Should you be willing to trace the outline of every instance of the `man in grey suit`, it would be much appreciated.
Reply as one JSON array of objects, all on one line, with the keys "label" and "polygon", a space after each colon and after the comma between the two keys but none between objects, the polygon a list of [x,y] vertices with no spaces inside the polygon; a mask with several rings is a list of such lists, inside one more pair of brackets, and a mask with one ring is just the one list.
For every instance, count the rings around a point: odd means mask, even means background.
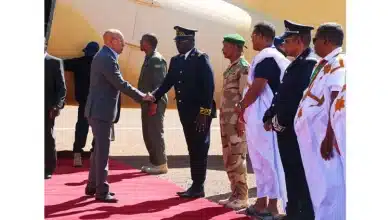
[{"label": "man in grey suit", "polygon": [[[144,141],[149,154],[149,159],[152,166],[143,166],[141,170],[144,172],[151,174],[162,174],[168,172],[167,159],[165,152],[164,130],[163,127],[164,117],[168,99],[166,94],[158,101],[156,114],[152,115],[148,115],[149,109],[149,104],[145,103],[141,104],[141,108],[142,128]],[[163,81],[167,72],[167,65],[165,60],[161,54],[156,50],[158,42],[157,37],[153,34],[144,34],[140,42],[140,47],[141,51],[145,52],[145,58],[138,81],[138,89],[143,92],[148,92],[153,91],[159,87]]]},{"label": "man in grey suit", "polygon": [[85,110],[85,114],[92,129],[95,142],[94,150],[91,156],[91,162],[88,181],[85,191],[86,195],[95,196],[95,200],[111,203],[118,201],[109,190],[109,186],[107,181],[108,169],[108,164],[109,150],[112,132],[112,126],[117,114],[118,98],[121,92],[139,102],[146,101],[145,94],[141,92],[124,80],[119,69],[118,58],[119,54],[123,51],[124,45],[124,36],[119,30],[111,29],[105,32],[103,36],[105,46],[96,54],[91,64],[90,83],[90,88]]}]

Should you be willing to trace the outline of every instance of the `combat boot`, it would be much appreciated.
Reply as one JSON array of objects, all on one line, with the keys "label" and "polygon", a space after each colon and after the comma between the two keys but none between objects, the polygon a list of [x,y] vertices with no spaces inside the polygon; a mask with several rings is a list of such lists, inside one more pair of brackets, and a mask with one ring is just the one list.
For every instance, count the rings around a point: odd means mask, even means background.
[{"label": "combat boot", "polygon": [[141,169],[141,171],[152,175],[166,174],[168,172],[168,168],[167,164],[161,164],[163,165],[155,166],[143,166]]},{"label": "combat boot", "polygon": [[242,200],[236,199],[230,202],[225,205],[228,208],[230,208],[234,210],[240,210],[244,208],[247,208],[249,205],[248,200]]},{"label": "combat boot", "polygon": [[222,205],[226,205],[231,202],[235,200],[236,199],[232,196],[226,199],[220,200],[219,199],[218,204]]}]

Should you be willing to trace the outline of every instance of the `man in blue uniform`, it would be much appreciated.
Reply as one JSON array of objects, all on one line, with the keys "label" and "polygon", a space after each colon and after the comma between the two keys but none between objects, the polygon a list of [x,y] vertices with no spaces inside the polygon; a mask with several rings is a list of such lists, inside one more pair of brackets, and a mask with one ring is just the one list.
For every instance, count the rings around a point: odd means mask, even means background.
[{"label": "man in blue uniform", "polygon": [[282,37],[284,40],[284,50],[287,56],[295,57],[295,60],[287,67],[283,78],[273,99],[272,104],[265,114],[263,119],[265,130],[273,129],[277,132],[279,149],[280,154],[285,174],[288,199],[287,210],[288,219],[302,219],[309,220],[314,219],[313,209],[308,188],[297,139],[294,129],[294,118],[300,101],[302,97],[303,92],[308,86],[311,74],[317,61],[314,56],[310,47],[311,37],[310,33],[313,27],[294,23],[286,20],[284,22],[286,30]]},{"label": "man in blue uniform", "polygon": [[[216,109],[213,97],[214,91],[214,81],[213,72],[209,60],[208,55],[200,51],[195,48],[195,32],[198,31],[175,26],[176,34],[175,41],[179,54],[171,58],[168,72],[161,86],[154,91],[155,103],[159,100],[174,86],[175,90],[177,106],[181,122],[188,147],[190,159],[191,176],[193,181],[192,186],[186,191],[176,193],[181,197],[193,198],[204,197],[204,182],[206,177],[207,161],[208,153],[210,142],[210,127],[212,119],[216,117]],[[151,112],[155,112],[156,105],[151,105]]]},{"label": "man in blue uniform", "polygon": [[91,64],[94,56],[99,50],[99,44],[95,42],[89,42],[83,50],[85,56],[69,59],[64,60],[64,68],[66,71],[70,71],[74,73],[75,98],[79,105],[78,110],[78,116],[76,125],[75,130],[75,140],[73,146],[74,162],[74,166],[78,167],[82,166],[82,159],[81,154],[86,144],[87,137],[89,129],[89,126],[87,118],[85,118],[84,113],[86,102],[88,96],[90,80],[90,74]]}]

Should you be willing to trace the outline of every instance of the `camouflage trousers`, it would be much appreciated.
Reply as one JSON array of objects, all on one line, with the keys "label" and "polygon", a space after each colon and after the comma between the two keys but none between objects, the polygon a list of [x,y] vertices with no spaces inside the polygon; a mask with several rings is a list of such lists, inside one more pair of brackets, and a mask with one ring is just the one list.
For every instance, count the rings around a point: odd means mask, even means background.
[{"label": "camouflage trousers", "polygon": [[247,145],[246,141],[245,134],[240,138],[237,133],[235,124],[227,123],[223,117],[220,117],[220,125],[221,137],[223,149],[223,156],[224,166],[226,170],[231,184],[232,196],[236,199],[244,200],[248,199],[247,171],[246,161],[247,149]]}]

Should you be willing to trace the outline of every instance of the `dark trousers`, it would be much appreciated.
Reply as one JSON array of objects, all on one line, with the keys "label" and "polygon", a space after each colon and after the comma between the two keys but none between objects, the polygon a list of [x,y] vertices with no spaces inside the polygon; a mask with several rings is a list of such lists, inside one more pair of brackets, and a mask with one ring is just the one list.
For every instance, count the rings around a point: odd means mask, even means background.
[{"label": "dark trousers", "polygon": [[200,132],[196,131],[196,124],[193,122],[197,119],[194,118],[193,120],[181,120],[188,149],[189,153],[190,164],[191,176],[193,183],[192,187],[195,187],[195,190],[203,190],[204,182],[206,178],[207,162],[210,143],[210,132],[211,118],[209,118],[206,124],[204,132]]},{"label": "dark trousers", "polygon": [[89,129],[88,119],[84,116],[85,107],[86,103],[84,102],[79,102],[78,113],[78,117],[75,129],[75,140],[73,146],[73,153],[81,153],[83,152],[83,148],[85,147]]},{"label": "dark trousers", "polygon": [[90,160],[90,167],[88,179],[88,187],[96,188],[97,196],[103,196],[109,192],[109,185],[107,181],[108,171],[108,163],[110,143],[110,134],[111,130],[112,122],[108,122],[90,118],[89,122],[91,126],[94,138],[95,143],[94,144],[94,149],[91,155]]},{"label": "dark trousers", "polygon": [[44,129],[45,137],[45,144],[44,142],[45,148],[44,152],[45,164],[45,173],[48,174],[52,174],[54,171],[56,167],[57,159],[56,147],[54,135],[54,129],[55,119],[53,119],[49,118],[49,110],[45,110],[45,125]]},{"label": "dark trousers", "polygon": [[287,207],[287,214],[289,218],[295,219],[314,220],[314,212],[304,170],[302,162],[301,156],[297,139],[295,132],[292,128],[288,128],[283,132],[278,134],[278,140],[279,150],[285,174],[286,185],[287,191],[288,200]]},{"label": "dark trousers", "polygon": [[156,114],[152,116],[149,116],[148,113],[149,108],[148,105],[142,107],[141,120],[142,118],[142,126],[143,138],[147,149],[149,153],[149,157],[151,164],[157,166],[167,163],[167,158],[165,152],[164,129],[163,125],[165,112],[166,108],[166,104],[159,101]]}]

